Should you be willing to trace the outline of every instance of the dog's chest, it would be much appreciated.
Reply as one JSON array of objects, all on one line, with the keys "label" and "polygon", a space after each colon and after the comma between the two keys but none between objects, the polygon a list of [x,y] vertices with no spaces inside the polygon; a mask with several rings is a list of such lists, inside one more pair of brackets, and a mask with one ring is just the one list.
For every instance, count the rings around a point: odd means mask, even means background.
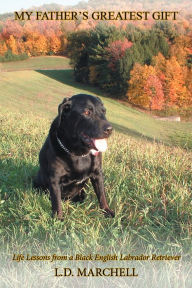
[{"label": "dog's chest", "polygon": [[91,175],[92,174],[94,165],[93,164],[90,157],[77,157],[80,159],[77,159],[71,163],[67,165],[63,171],[63,174],[60,179],[60,184],[67,186],[72,184],[77,185],[81,184],[88,179]]},{"label": "dog's chest", "polygon": [[93,164],[91,158],[89,157],[79,157],[74,161],[73,162],[73,167],[71,167],[74,172],[81,175],[82,174],[90,173],[93,168]]}]

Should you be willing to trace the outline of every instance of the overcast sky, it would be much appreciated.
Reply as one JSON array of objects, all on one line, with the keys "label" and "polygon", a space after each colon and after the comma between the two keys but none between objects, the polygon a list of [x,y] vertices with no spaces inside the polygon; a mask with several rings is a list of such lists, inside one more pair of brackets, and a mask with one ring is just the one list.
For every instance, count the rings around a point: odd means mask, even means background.
[{"label": "overcast sky", "polygon": [[2,0],[0,4],[0,14],[8,12],[11,12],[20,10],[22,8],[27,9],[31,7],[32,6],[40,6],[44,4],[57,3],[57,4],[68,5],[74,5],[81,1],[79,0],[27,0],[29,1],[23,0]]}]

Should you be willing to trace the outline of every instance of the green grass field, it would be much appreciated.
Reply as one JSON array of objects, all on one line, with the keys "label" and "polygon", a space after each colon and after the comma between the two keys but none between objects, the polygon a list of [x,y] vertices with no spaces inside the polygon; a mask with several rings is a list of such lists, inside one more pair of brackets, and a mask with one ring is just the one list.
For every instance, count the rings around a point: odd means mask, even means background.
[{"label": "green grass field", "polygon": [[[74,82],[71,70],[67,66],[66,58],[63,64],[66,70],[56,70],[59,58],[55,58],[55,67],[53,61],[49,67],[47,58],[30,59],[30,70],[35,64],[35,70],[1,72],[0,77],[0,140],[0,237],[1,249],[6,257],[12,257],[13,253],[34,253],[38,255],[43,255],[54,253],[61,255],[67,251],[86,254],[93,253],[131,253],[135,255],[142,253],[148,256],[152,253],[182,255],[187,262],[192,253],[192,208],[191,204],[192,170],[192,127],[191,123],[179,123],[161,122],[152,118],[148,115],[118,103],[114,100],[102,96],[100,90]],[[32,179],[38,169],[38,153],[48,132],[51,121],[57,115],[57,107],[63,98],[80,92],[98,95],[104,101],[109,119],[114,126],[115,130],[109,141],[109,147],[103,158],[106,192],[109,203],[116,213],[116,217],[112,219],[105,218],[100,211],[96,197],[90,184],[87,188],[87,198],[83,204],[73,204],[68,201],[62,204],[65,217],[63,222],[51,218],[51,205],[48,195],[41,195],[32,189]],[[171,271],[171,281],[169,277],[169,273],[154,277],[154,283],[161,281],[166,284],[161,287],[188,287],[190,270],[184,271],[180,263],[176,267],[166,262],[166,269]],[[26,69],[28,63],[10,64],[8,69],[13,70],[17,67]],[[21,286],[9,286],[5,279],[7,274],[5,269],[1,275],[5,287],[23,287]],[[43,65],[48,70],[40,70]],[[129,287],[121,285],[109,287]],[[135,287],[146,287],[140,285]]]},{"label": "green grass field", "polygon": [[[105,104],[108,111],[107,115],[116,130],[129,136],[133,136],[138,138],[145,137],[152,141],[154,140],[161,141],[169,145],[169,143],[187,148],[192,148],[192,126],[190,122],[186,123],[176,123],[164,122],[157,120],[146,114],[125,106],[109,98],[103,97],[102,93],[98,89],[75,82],[73,78],[73,73],[69,66],[68,60],[64,57],[38,57],[21,61],[5,63],[2,63],[2,69],[0,81],[0,104],[3,110],[7,109],[11,111],[17,111],[26,113],[31,112],[35,115],[49,119],[53,119],[57,112],[57,107],[64,97],[69,97],[78,93],[86,93],[100,96]],[[59,67],[66,70],[55,70]],[[25,70],[28,66],[30,70]]]},{"label": "green grass field", "polygon": [[0,63],[0,71],[13,71],[26,70],[45,69],[65,69],[70,68],[69,64],[69,60],[65,57],[39,56],[41,57],[33,57],[29,58],[26,60],[22,61],[10,62]]}]

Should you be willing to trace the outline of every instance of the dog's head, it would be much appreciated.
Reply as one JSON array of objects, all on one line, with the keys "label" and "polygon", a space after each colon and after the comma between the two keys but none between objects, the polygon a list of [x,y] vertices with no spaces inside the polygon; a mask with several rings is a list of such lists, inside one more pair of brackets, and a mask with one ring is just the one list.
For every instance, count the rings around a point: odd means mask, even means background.
[{"label": "dog's head", "polygon": [[107,120],[105,114],[106,110],[103,104],[99,98],[90,95],[82,94],[78,94],[80,95],[75,95],[70,98],[65,98],[58,108],[58,133],[61,137],[67,141],[68,147],[75,151],[80,150],[86,152],[92,149],[94,155],[94,151],[98,151],[102,152],[106,150],[107,146],[106,139],[110,136],[112,131],[112,127]]}]

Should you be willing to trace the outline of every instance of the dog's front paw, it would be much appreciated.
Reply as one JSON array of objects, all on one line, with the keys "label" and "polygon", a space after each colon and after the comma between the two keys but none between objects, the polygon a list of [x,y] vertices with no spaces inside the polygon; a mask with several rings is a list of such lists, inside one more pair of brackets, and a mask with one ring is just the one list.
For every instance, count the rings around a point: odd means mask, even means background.
[{"label": "dog's front paw", "polygon": [[104,213],[105,217],[110,217],[114,218],[115,216],[115,212],[109,208],[105,208],[107,209],[104,209]]}]

